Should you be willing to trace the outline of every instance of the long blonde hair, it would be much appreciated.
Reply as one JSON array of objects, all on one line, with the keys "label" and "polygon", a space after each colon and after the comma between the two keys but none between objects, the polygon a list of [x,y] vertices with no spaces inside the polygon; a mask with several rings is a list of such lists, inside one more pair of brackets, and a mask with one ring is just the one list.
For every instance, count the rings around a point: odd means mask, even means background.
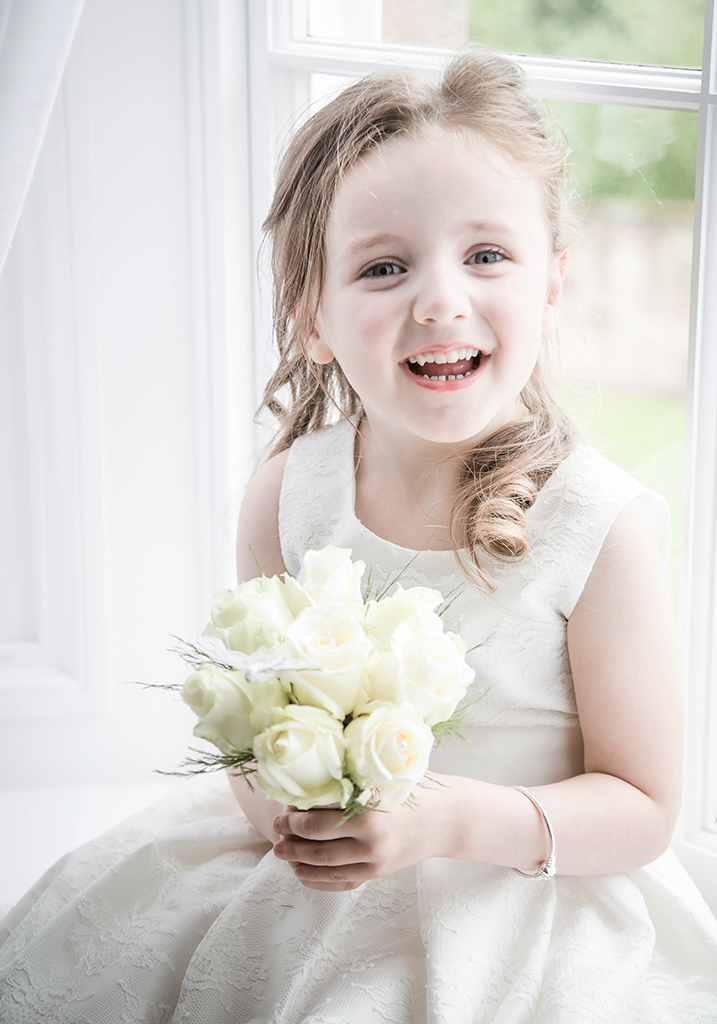
[{"label": "long blonde hair", "polygon": [[[557,257],[567,246],[571,220],[566,183],[568,152],[564,137],[553,128],[527,98],[522,71],[509,59],[484,50],[464,50],[452,59],[438,82],[401,71],[379,72],[350,85],[298,128],[280,163],[274,199],[263,228],[270,240],[274,288],[274,330],[280,361],[267,385],[259,411],[267,409],[277,418],[279,427],[272,454],[288,448],[296,437],[329,424],[337,413],[349,417],[361,414],[361,402],[336,361],[318,366],[307,356],[306,347],[318,309],[324,276],[326,227],[334,196],[345,174],[363,154],[396,135],[417,138],[432,126],[477,134],[527,167],[542,181],[553,254]],[[466,573],[487,590],[493,587],[485,562],[485,555],[500,559],[520,558],[529,549],[525,514],[546,478],[574,447],[574,429],[547,386],[542,354],[521,396],[529,416],[498,431],[462,455],[461,473],[450,521],[451,542]]]}]

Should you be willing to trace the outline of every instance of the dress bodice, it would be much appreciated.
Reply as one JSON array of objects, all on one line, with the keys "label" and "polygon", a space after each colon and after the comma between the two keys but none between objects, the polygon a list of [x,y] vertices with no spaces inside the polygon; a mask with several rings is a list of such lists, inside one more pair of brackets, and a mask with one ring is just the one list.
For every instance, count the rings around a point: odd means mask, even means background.
[{"label": "dress bodice", "polygon": [[477,676],[464,702],[466,722],[483,731],[468,744],[453,744],[435,754],[431,767],[505,783],[530,779],[533,785],[582,772],[582,749],[567,646],[567,622],[574,609],[610,527],[623,506],[643,492],[653,508],[657,527],[663,531],[668,516],[666,502],[590,447],[576,448],[559,466],[539,492],[528,514],[530,552],[521,560],[507,562],[485,557],[496,587],[492,593],[482,591],[465,577],[452,550],[408,550],[373,534],[355,516],[354,426],[346,420],[335,425],[298,438],[288,456],[280,499],[279,530],[285,565],[291,574],[298,572],[304,552],[331,544],[352,550],[353,556],[371,566],[372,578],[382,580],[400,573],[401,586],[426,586],[456,596],[444,616],[446,627],[461,634],[471,652],[467,656]]}]

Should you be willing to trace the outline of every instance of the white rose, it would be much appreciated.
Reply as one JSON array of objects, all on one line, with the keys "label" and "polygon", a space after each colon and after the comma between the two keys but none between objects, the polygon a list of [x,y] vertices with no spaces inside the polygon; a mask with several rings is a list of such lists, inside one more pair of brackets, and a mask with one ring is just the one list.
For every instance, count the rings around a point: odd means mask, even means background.
[{"label": "white rose", "polygon": [[228,648],[250,654],[260,648],[272,648],[283,643],[288,628],[295,618],[286,602],[283,582],[275,577],[259,577],[241,584],[233,591],[227,590],[219,592],[213,599],[211,616],[214,628],[210,625],[205,631],[205,635],[219,636]]},{"label": "white rose", "polygon": [[288,606],[295,618],[302,611],[309,607],[315,606],[317,602],[312,598],[296,579],[288,574],[284,574],[284,595]]},{"label": "white rose", "polygon": [[474,671],[465,661],[465,644],[457,634],[443,633],[439,635],[416,635],[407,637],[403,642],[394,638],[390,651],[379,655],[372,663],[370,670],[370,699],[388,701],[398,704],[409,701],[427,725],[431,726],[450,718],[474,678]]},{"label": "white rose", "polygon": [[368,694],[367,662],[373,648],[359,621],[348,607],[315,608],[302,611],[287,631],[287,638],[297,655],[321,666],[321,671],[302,670],[282,673],[284,682],[291,683],[294,695],[299,703],[325,709],[341,721],[358,706],[367,702]]},{"label": "white rose", "polygon": [[330,545],[319,551],[310,550],[306,552],[297,580],[304,592],[318,605],[347,605],[359,614],[364,604],[361,590],[361,578],[365,569],[365,562],[351,562],[351,549],[340,549]]},{"label": "white rose", "polygon": [[371,791],[376,790],[381,802],[389,806],[395,806],[403,802],[426,772],[434,738],[431,730],[420,718],[410,704],[397,706],[384,702],[375,702],[365,708],[366,713],[352,720],[344,731],[347,767],[352,778],[364,791],[359,799],[366,798]]},{"label": "white rose", "polygon": [[438,635],[443,633],[443,624],[441,618],[435,612],[435,608],[443,601],[440,593],[431,589],[418,587],[406,589],[398,587],[395,593],[378,601],[370,602],[364,618],[364,629],[379,649],[388,649],[395,640],[403,640],[414,635]]},{"label": "white rose", "polygon": [[289,699],[285,690],[276,682],[256,686],[247,683],[242,672],[238,670],[225,670],[213,665],[207,665],[190,675],[183,686],[182,696],[200,720],[193,730],[195,736],[209,740],[225,754],[251,749],[255,735],[265,727],[273,709],[287,704]]},{"label": "white rose", "polygon": [[258,783],[263,792],[271,799],[303,809],[330,804],[345,806],[352,792],[352,785],[343,775],[345,749],[342,725],[324,709],[291,704],[274,712],[271,724],[254,738],[253,749],[257,764]]}]

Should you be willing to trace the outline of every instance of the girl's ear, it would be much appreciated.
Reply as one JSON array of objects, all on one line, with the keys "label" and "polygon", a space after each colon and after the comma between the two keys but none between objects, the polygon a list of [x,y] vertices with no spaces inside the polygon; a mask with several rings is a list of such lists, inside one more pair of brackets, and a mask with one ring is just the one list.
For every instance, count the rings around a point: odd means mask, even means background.
[{"label": "girl's ear", "polygon": [[557,310],[562,292],[563,283],[567,262],[567,250],[564,250],[558,257],[550,274],[548,292],[544,309],[541,335],[544,339],[555,330]]},{"label": "girl's ear", "polygon": [[323,338],[317,325],[315,324],[306,343],[306,352],[311,359],[318,364],[327,364],[333,361],[334,355],[326,342]]}]

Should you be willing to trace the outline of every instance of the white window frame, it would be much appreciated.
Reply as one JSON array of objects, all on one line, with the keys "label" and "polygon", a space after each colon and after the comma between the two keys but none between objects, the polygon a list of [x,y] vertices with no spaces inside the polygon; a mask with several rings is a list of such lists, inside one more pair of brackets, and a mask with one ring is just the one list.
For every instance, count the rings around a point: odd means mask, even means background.
[{"label": "white window frame", "polygon": [[[699,114],[685,446],[684,518],[680,596],[680,636],[686,695],[687,730],[685,803],[674,845],[713,908],[717,911],[717,649],[717,531],[715,520],[717,454],[717,288],[708,285],[717,282],[717,30],[714,13],[716,0],[706,0],[703,71],[539,57],[515,57],[527,73],[533,93],[541,98],[690,112]],[[308,76],[312,73],[357,77],[378,66],[399,65],[428,70],[438,69],[449,55],[448,51],[410,46],[327,41],[300,37],[300,25],[293,24],[290,0],[248,0],[248,19],[251,171],[254,245],[259,247],[262,221],[268,208],[277,150],[296,112],[308,98]],[[256,389],[259,394],[268,360],[270,312],[268,288],[260,287],[255,293]]]}]

